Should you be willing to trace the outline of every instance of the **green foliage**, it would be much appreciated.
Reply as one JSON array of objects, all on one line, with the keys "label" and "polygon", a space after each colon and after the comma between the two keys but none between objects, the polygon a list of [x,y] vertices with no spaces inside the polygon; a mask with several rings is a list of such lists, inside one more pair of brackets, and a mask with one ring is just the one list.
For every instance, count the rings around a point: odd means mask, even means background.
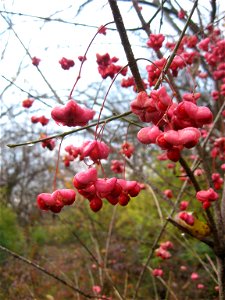
[{"label": "green foliage", "polygon": [[[18,223],[16,214],[9,208],[2,205],[1,204],[0,215],[0,243],[1,245],[6,247],[13,251],[17,252],[21,252],[25,245],[25,239],[24,234],[22,229],[19,225]],[[5,260],[6,256],[5,253],[0,252],[0,262]]]},{"label": "green foliage", "polygon": [[9,193],[10,195],[10,190],[8,186],[6,185],[2,186],[0,188],[0,203],[6,203],[6,202],[8,198]]},{"label": "green foliage", "polygon": [[33,245],[33,243],[34,243],[40,246],[42,246],[47,243],[48,239],[48,235],[44,227],[42,226],[35,226],[31,228],[30,229],[30,239]]}]

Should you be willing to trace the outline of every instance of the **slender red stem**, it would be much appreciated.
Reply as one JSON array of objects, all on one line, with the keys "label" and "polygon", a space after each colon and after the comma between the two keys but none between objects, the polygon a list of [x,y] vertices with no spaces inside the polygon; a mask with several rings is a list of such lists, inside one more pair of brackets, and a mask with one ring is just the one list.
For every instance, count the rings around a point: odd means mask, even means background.
[{"label": "slender red stem", "polygon": [[[83,59],[81,62],[81,63],[78,75],[75,82],[69,95],[69,99],[73,98],[72,97],[72,95],[77,83],[81,77],[81,73],[83,65],[86,59],[87,54],[94,40],[99,33],[99,32],[101,29],[101,27],[100,27],[90,42],[84,54]],[[114,21],[112,21],[107,23],[103,26],[105,27],[110,24],[114,23]]]}]

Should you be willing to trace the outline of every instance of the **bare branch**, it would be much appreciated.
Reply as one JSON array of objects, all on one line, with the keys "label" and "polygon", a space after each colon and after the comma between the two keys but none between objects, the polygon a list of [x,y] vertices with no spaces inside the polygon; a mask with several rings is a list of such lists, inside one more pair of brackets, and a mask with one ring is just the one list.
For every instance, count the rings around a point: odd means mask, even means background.
[{"label": "bare branch", "polygon": [[47,270],[43,267],[36,263],[35,263],[28,259],[16,253],[1,245],[0,246],[0,250],[1,250],[14,257],[20,260],[33,267],[47,275],[53,278],[64,285],[71,289],[75,292],[80,294],[85,297],[89,299],[93,299],[97,297],[95,296],[94,296],[87,294],[81,290],[79,289],[78,289],[69,283],[67,282],[62,278],[61,278],[57,275]]},{"label": "bare branch", "polygon": [[145,89],[138,69],[136,60],[135,60],[131,46],[127,35],[126,31],[121,14],[116,1],[112,0],[109,0],[109,2],[113,15],[116,26],[119,33],[122,44],[124,48],[125,53],[127,57],[128,63],[132,73],[133,77],[134,77],[138,92],[143,91],[145,91]]}]

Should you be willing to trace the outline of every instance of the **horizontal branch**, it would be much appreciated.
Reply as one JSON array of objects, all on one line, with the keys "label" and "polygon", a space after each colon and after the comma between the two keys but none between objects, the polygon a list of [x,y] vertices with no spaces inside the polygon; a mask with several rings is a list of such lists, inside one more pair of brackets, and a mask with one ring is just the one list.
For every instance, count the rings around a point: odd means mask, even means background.
[{"label": "horizontal branch", "polygon": [[35,268],[49,276],[55,279],[66,286],[73,290],[74,292],[78,293],[86,298],[91,299],[97,298],[94,296],[87,294],[79,289],[75,287],[71,284],[67,282],[62,278],[61,278],[57,275],[51,272],[50,272],[41,266],[18,254],[1,245],[0,246],[0,250],[1,250],[14,257],[15,258],[16,258]]},{"label": "horizontal branch", "polygon": [[[34,18],[39,19],[45,22],[57,22],[65,24],[78,26],[97,29],[99,28],[99,25],[91,25],[82,23],[72,22],[59,18],[42,17],[40,16],[33,15],[17,12],[10,11],[6,11],[0,10],[0,13],[12,15],[23,16],[23,17]],[[142,29],[141,27],[136,27],[138,28],[132,28],[126,29],[129,31],[143,30]],[[114,31],[118,30],[115,28],[111,28],[107,27],[107,30]]]},{"label": "horizontal branch", "polygon": [[114,116],[104,119],[98,122],[93,123],[89,125],[88,125],[78,128],[62,133],[57,134],[49,136],[49,137],[41,139],[30,141],[25,142],[17,144],[8,144],[7,146],[10,148],[15,148],[21,146],[30,145],[46,141],[51,139],[58,138],[64,138],[64,137],[73,133],[85,130],[100,124],[107,123],[117,119],[120,119],[129,115],[133,112],[129,111],[115,116]]}]

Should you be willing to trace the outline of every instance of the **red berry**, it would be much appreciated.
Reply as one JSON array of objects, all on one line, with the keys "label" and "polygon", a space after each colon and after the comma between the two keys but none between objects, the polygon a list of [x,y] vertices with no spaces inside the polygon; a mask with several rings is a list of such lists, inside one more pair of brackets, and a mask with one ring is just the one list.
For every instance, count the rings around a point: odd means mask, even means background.
[{"label": "red berry", "polygon": [[65,58],[64,56],[59,62],[61,66],[64,70],[67,70],[71,68],[69,67],[73,67],[75,64],[73,60]]},{"label": "red berry", "polygon": [[41,60],[42,59],[36,58],[38,57],[33,57],[32,59],[32,63],[34,66],[38,66]]},{"label": "red berry", "polygon": [[163,272],[164,273],[162,269],[153,269],[152,271],[152,275],[158,277],[159,277],[163,276]]},{"label": "red berry", "polygon": [[49,207],[54,204],[54,200],[52,198],[50,193],[42,193],[38,195],[36,201],[37,199],[37,204],[40,209],[43,210],[49,210]]},{"label": "red berry", "polygon": [[92,211],[97,212],[101,209],[103,204],[102,200],[98,197],[93,197],[95,198],[91,199],[90,204],[89,204]]},{"label": "red berry", "polygon": [[59,189],[61,190],[57,190],[52,193],[52,199],[54,199],[55,203],[60,202],[64,204],[62,205],[72,205],[74,203],[76,195],[75,191],[70,189]]},{"label": "red berry", "polygon": [[34,101],[34,99],[33,99],[27,98],[29,99],[23,100],[22,105],[24,108],[30,108],[32,105]]},{"label": "red berry", "polygon": [[118,201],[121,206],[125,206],[129,203],[130,199],[129,195],[124,193],[122,193],[119,197]]},{"label": "red berry", "polygon": [[77,104],[74,100],[69,100],[66,105],[58,107],[56,107],[52,110],[51,115],[55,122],[60,124],[64,126],[74,127],[77,126],[85,126],[88,122],[89,121],[93,119],[95,112],[92,110],[87,108],[83,108]]},{"label": "red berry", "polygon": [[74,186],[78,189],[83,189],[87,187],[92,185],[97,179],[97,170],[94,168],[90,168],[86,171],[80,172],[75,175],[73,181]]},{"label": "red berry", "polygon": [[162,34],[150,34],[149,39],[147,42],[148,47],[152,48],[156,51],[160,49],[162,46],[163,42],[165,38]]}]

